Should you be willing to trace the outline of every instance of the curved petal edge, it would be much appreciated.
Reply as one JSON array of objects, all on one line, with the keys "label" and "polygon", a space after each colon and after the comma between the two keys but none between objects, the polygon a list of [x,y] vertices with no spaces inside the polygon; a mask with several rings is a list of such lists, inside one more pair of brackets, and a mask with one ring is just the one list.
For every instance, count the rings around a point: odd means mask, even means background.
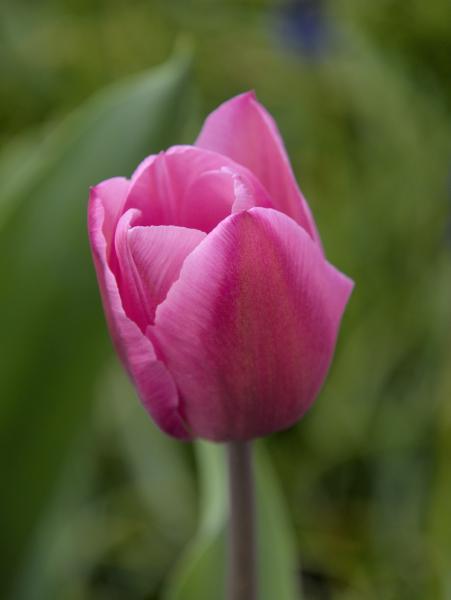
[{"label": "curved petal edge", "polygon": [[90,241],[93,252],[95,266],[105,312],[113,342],[125,367],[136,386],[142,403],[160,428],[170,435],[180,439],[191,439],[182,417],[178,393],[174,381],[166,367],[158,358],[151,342],[141,331],[137,325],[127,317],[124,311],[116,279],[108,264],[107,255],[107,242],[104,230],[106,219],[106,205],[110,200],[110,193],[114,193],[114,179],[113,183],[95,187],[91,191],[88,210],[88,228]]}]

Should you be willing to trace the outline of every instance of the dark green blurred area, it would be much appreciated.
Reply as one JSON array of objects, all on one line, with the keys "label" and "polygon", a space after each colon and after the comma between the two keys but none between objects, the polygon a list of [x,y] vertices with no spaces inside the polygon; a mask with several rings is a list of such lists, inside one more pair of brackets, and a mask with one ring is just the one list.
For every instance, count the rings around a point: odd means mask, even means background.
[{"label": "dark green blurred area", "polygon": [[[191,447],[164,438],[146,419],[111,353],[83,230],[89,178],[77,191],[78,174],[68,167],[80,164],[86,173],[128,175],[145,154],[170,144],[193,141],[204,116],[218,104],[233,95],[252,88],[278,121],[299,181],[315,215],[328,257],[357,283],[345,317],[332,370],[317,403],[298,426],[265,442],[282,485],[295,535],[298,574],[306,600],[426,600],[451,599],[451,215],[450,108],[451,7],[448,0],[406,0],[303,2],[192,0],[141,1],[109,0],[3,0],[0,9],[0,172],[3,190],[0,194],[2,309],[0,376],[0,416],[2,491],[0,498],[1,597],[28,600],[163,599],[164,583],[197,525],[197,471]],[[110,131],[102,121],[82,115],[58,135],[76,136],[81,122],[88,142],[77,142],[60,158],[57,145],[46,145],[47,133],[97,90],[166,61],[177,44],[193,48],[192,72],[171,84],[172,71],[161,77],[152,114],[158,114],[139,143],[140,122],[124,111],[107,159],[96,144],[96,132]],[[146,83],[134,96],[135,107],[145,113]],[[71,212],[62,214],[64,200],[71,200],[74,195]],[[99,171],[91,166],[96,160],[106,162]]]}]

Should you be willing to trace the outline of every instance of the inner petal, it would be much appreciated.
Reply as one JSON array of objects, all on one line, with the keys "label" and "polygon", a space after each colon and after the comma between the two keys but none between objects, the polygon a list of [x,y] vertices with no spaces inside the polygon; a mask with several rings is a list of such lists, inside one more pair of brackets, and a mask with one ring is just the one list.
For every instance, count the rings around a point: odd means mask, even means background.
[{"label": "inner petal", "polygon": [[127,236],[127,244],[133,264],[132,268],[138,280],[139,301],[145,304],[143,311],[147,317],[147,322],[143,326],[153,323],[156,308],[165,298],[171,286],[178,278],[185,259],[206,236],[204,232],[195,229],[173,226],[140,226],[129,229]]},{"label": "inner petal", "polygon": [[268,195],[264,188],[248,170],[228,158],[217,153],[189,146],[178,146],[160,154],[140,167],[133,177],[124,210],[136,207],[141,213],[140,225],[174,225],[182,227],[192,227],[208,233],[220,222],[232,212],[255,206],[271,206]]},{"label": "inner petal", "polygon": [[214,227],[231,213],[232,207],[235,200],[233,179],[229,173],[222,170],[212,170],[203,173],[187,188],[183,196],[178,216],[182,224],[187,227],[194,227],[206,232],[211,231]]},{"label": "inner petal", "polygon": [[128,242],[128,234],[134,223],[140,222],[142,216],[139,210],[135,209],[131,209],[123,214],[118,223],[115,235],[115,254],[116,260],[110,265],[115,275],[117,281],[124,310],[128,317],[132,320],[143,330],[146,326],[150,319],[147,313],[147,304],[144,299],[144,294],[141,284],[130,250]]}]

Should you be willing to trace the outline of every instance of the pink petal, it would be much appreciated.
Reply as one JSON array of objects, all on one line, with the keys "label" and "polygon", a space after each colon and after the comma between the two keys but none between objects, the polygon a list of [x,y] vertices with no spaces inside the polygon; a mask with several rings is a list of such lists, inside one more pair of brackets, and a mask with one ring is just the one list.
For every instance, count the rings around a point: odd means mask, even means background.
[{"label": "pink petal", "polygon": [[165,301],[159,305],[151,335],[157,340],[163,357],[175,380],[182,398],[187,424],[194,435],[214,440],[249,439],[288,427],[298,420],[314,400],[325,378],[334,350],[340,319],[352,288],[352,282],[326,262],[319,247],[298,224],[282,213],[270,209],[254,208],[230,216],[210,233],[186,259],[179,278],[172,287]]},{"label": "pink petal", "polygon": [[148,324],[153,323],[156,308],[165,298],[171,286],[178,278],[185,259],[206,236],[204,232],[194,229],[172,226],[154,226],[144,227],[131,228],[128,233],[128,245],[134,265],[147,305],[147,309],[151,319]]},{"label": "pink petal", "polygon": [[107,262],[107,243],[104,231],[108,209],[105,207],[114,205],[113,199],[102,197],[96,192],[98,185],[91,194],[88,211],[88,226],[91,245],[105,312],[113,340],[123,363],[136,386],[142,402],[158,426],[170,435],[184,440],[190,437],[183,422],[177,389],[171,376],[165,366],[157,357],[152,343],[126,315],[123,308],[116,280]]},{"label": "pink petal", "polygon": [[230,214],[235,200],[233,180],[230,174],[220,169],[217,169],[204,172],[188,186],[184,193],[179,213],[180,222],[186,227],[193,227],[201,230],[207,232],[211,231],[216,225]]},{"label": "pink petal", "polygon": [[226,156],[191,146],[177,146],[171,148],[166,152],[143,162],[134,175],[123,211],[133,208],[138,209],[141,214],[140,225],[175,225],[183,227],[191,227],[208,232],[231,212],[239,194],[236,182],[240,179],[252,197],[251,205],[271,206],[268,194],[250,171],[244,167],[235,163]]},{"label": "pink petal", "polygon": [[228,167],[204,172],[196,179],[192,183],[185,191],[182,206],[179,215],[180,221],[184,227],[191,227],[199,229],[205,232],[209,232],[219,223],[232,213],[256,206],[270,206],[270,202],[266,192],[255,178],[250,174],[237,173]]},{"label": "pink petal", "polygon": [[[229,160],[214,153],[204,151],[188,146],[178,146],[161,153],[151,161],[143,162],[134,175],[124,210],[131,208],[137,208],[142,212],[142,225],[184,225],[180,218],[185,192],[204,171],[220,168]],[[216,198],[212,197],[210,202],[214,203]]]},{"label": "pink petal", "polygon": [[274,207],[292,217],[308,232],[312,239],[319,243],[320,239],[309,207],[296,183],[284,145],[274,120],[256,99],[254,93],[245,93],[225,102],[208,117],[196,142],[196,146],[223,154],[252,171],[268,191]]},{"label": "pink petal", "polygon": [[101,201],[104,208],[104,215],[103,232],[107,245],[107,255],[110,256],[110,252],[117,223],[122,211],[130,185],[129,181],[122,177],[116,177],[104,181],[91,188],[91,197],[96,195]]},{"label": "pink petal", "polygon": [[152,163],[156,160],[157,156],[158,155],[150,155],[143,160],[141,162],[138,166],[133,173],[133,174],[131,179],[132,183],[136,182],[141,176],[144,173],[148,170]]},{"label": "pink petal", "polygon": [[153,317],[148,310],[144,290],[128,244],[128,233],[135,222],[139,222],[141,218],[141,214],[139,210],[135,209],[130,209],[121,216],[117,225],[115,236],[115,253],[117,258],[118,268],[113,271],[117,282],[123,307],[127,317],[137,324],[143,332],[152,321]]}]

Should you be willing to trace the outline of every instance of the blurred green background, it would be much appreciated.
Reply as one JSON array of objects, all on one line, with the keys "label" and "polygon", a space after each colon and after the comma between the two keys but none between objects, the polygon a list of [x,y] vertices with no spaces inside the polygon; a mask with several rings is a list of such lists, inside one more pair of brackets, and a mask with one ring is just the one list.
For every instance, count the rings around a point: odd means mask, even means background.
[{"label": "blurred green background", "polygon": [[88,186],[112,175],[128,175],[144,156],[174,143],[193,141],[205,115],[222,101],[251,88],[277,119],[302,189],[309,200],[330,260],[356,281],[329,378],[315,406],[296,427],[261,443],[261,499],[264,526],[265,600],[451,600],[451,218],[450,107],[451,7],[448,0],[227,1],[223,0],[2,0],[0,7],[0,332],[0,476],[0,597],[17,600],[145,599],[185,600],[222,598],[216,574],[222,563],[225,498],[220,450],[214,446],[180,444],[162,436],[143,413],[112,352],[103,318],[85,232]]}]

